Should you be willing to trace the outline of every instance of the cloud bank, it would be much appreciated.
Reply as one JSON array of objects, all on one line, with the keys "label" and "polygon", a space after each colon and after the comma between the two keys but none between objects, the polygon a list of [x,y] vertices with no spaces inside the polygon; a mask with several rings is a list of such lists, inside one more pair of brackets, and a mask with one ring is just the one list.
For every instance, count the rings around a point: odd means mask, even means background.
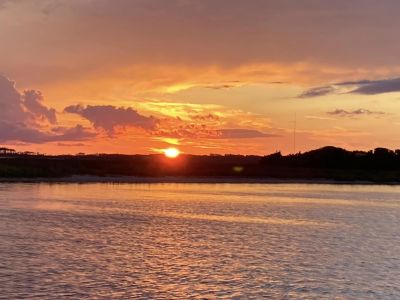
[{"label": "cloud bank", "polygon": [[80,125],[70,128],[65,128],[56,133],[45,129],[46,127],[57,124],[56,110],[46,107],[43,103],[43,97],[40,92],[32,90],[28,90],[21,93],[15,88],[15,83],[4,76],[0,74],[0,142],[19,141],[30,143],[43,143],[57,141],[82,140],[93,137],[93,133],[88,131]]},{"label": "cloud bank", "polygon": [[188,112],[189,119],[183,119],[179,117],[169,117],[167,116],[156,118],[152,116],[144,116],[137,111],[130,107],[118,107],[110,105],[91,105],[85,106],[77,104],[66,107],[64,111],[68,113],[76,114],[89,121],[95,128],[105,130],[110,136],[114,136],[117,132],[118,128],[126,129],[133,128],[138,128],[144,130],[145,135],[156,137],[184,138],[195,139],[201,138],[220,139],[257,138],[273,137],[273,134],[267,134],[255,129],[247,129],[239,128],[227,129],[221,128],[223,121],[218,115],[210,113],[206,114],[192,114]]},{"label": "cloud bank", "polygon": [[[4,22],[0,28],[0,34],[7,43],[0,43],[0,58],[0,69],[6,70],[25,82],[63,80],[103,73],[115,78],[125,70],[127,74],[120,76],[154,83],[170,82],[179,66],[189,71],[174,79],[183,82],[189,81],[195,70],[205,70],[209,67],[223,70],[219,80],[227,77],[233,70],[250,66],[266,66],[257,70],[248,69],[239,80],[250,80],[278,81],[286,79],[304,82],[304,77],[315,77],[324,72],[325,78],[315,78],[316,82],[327,79],[338,81],[341,76],[358,79],[360,70],[366,70],[373,76],[379,74],[379,68],[390,74],[380,76],[392,76],[400,66],[398,55],[400,51],[400,41],[398,37],[400,1],[343,0],[327,1],[304,0],[300,1],[284,0],[277,1],[255,0],[205,0],[201,1],[157,0],[81,1],[27,0],[23,1],[10,1],[2,10]],[[171,67],[168,71],[151,73],[152,66]],[[29,46],[30,51],[20,51],[21,46]],[[46,56],[46,62],[42,64],[31,63],[40,61]],[[39,70],[42,76],[35,76]]]},{"label": "cloud bank", "polygon": [[[145,116],[130,107],[118,107],[111,105],[78,105],[65,106],[64,112],[77,115],[89,121],[95,129],[105,130],[109,136],[115,136],[117,128],[125,129],[129,127],[144,130],[144,135],[161,137],[222,139],[259,138],[273,137],[274,135],[264,133],[256,129],[234,128],[225,129],[221,127],[224,121],[217,114],[209,113],[195,113],[189,111],[187,120],[171,117],[158,118],[151,116]],[[43,95],[39,91],[29,90],[21,92],[16,89],[15,83],[4,76],[0,76],[0,142],[17,141],[28,143],[39,143],[73,141],[90,140],[97,136],[96,132],[80,125],[69,127],[59,126],[55,109],[47,107],[44,103]]]}]

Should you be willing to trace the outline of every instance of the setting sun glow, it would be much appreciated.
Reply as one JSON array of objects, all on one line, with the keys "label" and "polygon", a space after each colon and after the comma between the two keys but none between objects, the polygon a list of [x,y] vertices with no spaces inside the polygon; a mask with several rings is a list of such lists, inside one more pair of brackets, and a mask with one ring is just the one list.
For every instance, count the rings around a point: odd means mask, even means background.
[{"label": "setting sun glow", "polygon": [[179,156],[180,155],[180,151],[178,149],[174,148],[167,148],[169,149],[165,149],[164,152],[165,156],[169,158],[175,158]]}]

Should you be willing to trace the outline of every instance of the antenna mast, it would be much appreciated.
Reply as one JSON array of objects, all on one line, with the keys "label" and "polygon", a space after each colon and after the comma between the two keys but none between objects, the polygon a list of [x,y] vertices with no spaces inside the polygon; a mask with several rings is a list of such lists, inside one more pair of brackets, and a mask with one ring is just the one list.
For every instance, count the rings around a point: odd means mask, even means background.
[{"label": "antenna mast", "polygon": [[296,154],[296,138],[297,122],[297,113],[295,112],[294,118],[294,122],[293,137],[293,154]]}]

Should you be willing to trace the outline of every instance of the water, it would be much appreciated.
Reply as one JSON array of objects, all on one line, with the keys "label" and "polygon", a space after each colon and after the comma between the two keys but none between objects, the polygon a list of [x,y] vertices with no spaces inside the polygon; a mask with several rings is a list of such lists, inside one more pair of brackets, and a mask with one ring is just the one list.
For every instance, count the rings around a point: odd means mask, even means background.
[{"label": "water", "polygon": [[0,299],[216,299],[258,299],[262,298],[283,299],[400,299],[400,187],[384,186],[309,185],[281,184],[143,184],[0,184]]}]

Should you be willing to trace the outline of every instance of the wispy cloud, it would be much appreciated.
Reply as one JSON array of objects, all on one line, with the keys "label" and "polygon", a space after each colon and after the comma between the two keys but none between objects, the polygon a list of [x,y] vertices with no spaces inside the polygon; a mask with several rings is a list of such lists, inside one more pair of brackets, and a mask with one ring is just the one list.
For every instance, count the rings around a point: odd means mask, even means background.
[{"label": "wispy cloud", "polygon": [[331,94],[340,93],[369,95],[384,94],[382,93],[400,92],[400,78],[394,78],[390,79],[374,80],[369,80],[349,81],[339,82],[329,85],[311,88],[305,91],[298,96],[300,98],[307,98],[318,97],[327,95]]},{"label": "wispy cloud", "polygon": [[328,121],[335,120],[335,118],[331,117],[319,116],[309,115],[304,117],[306,118],[304,119],[312,120],[316,120],[320,121],[320,120],[324,121]]},{"label": "wispy cloud", "polygon": [[320,86],[322,87],[317,87],[309,89],[305,91],[298,96],[300,98],[308,98],[324,96],[330,94],[334,93],[336,89],[332,86]]},{"label": "wispy cloud", "polygon": [[231,84],[220,84],[218,85],[210,85],[204,86],[204,88],[218,90],[230,89],[235,87],[235,85]]},{"label": "wispy cloud", "polygon": [[252,138],[260,138],[273,137],[277,137],[277,135],[273,134],[268,134],[257,130],[251,129],[221,129],[216,131],[217,135],[216,134],[215,138],[227,139],[231,139]]},{"label": "wispy cloud", "polygon": [[68,143],[61,142],[57,143],[58,146],[65,147],[80,147],[87,146],[83,143]]},{"label": "wispy cloud", "polygon": [[353,93],[368,95],[372,95],[384,93],[396,92],[400,92],[400,78],[396,78],[392,79],[379,80],[371,81],[364,81],[357,83],[358,87],[355,89],[350,92]]},{"label": "wispy cloud", "polygon": [[352,117],[366,115],[382,115],[386,114],[384,112],[367,110],[368,109],[359,109],[350,111],[342,109],[336,109],[336,110],[328,112],[327,113],[327,114],[341,117]]}]

